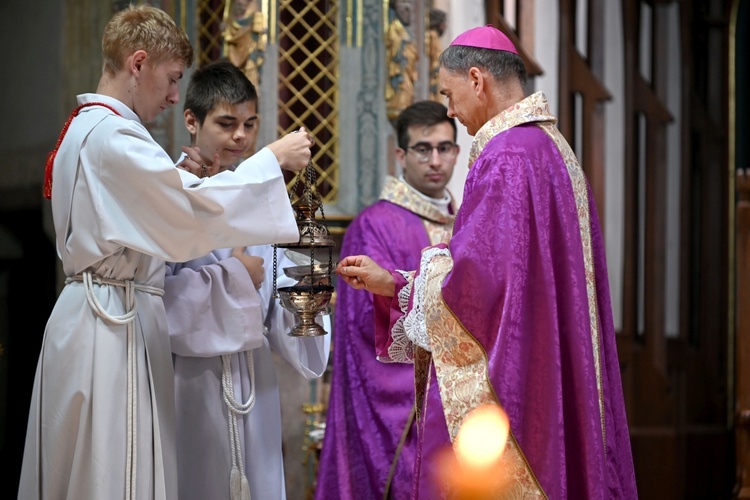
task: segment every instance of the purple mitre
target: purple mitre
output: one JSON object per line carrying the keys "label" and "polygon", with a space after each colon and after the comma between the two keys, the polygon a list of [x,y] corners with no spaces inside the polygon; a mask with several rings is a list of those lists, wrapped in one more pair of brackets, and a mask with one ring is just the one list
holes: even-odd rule
{"label": "purple mitre", "polygon": [[518,55],[516,48],[508,37],[498,29],[491,25],[481,26],[466,31],[457,36],[450,45],[455,45],[482,48],[494,50],[506,51]]}

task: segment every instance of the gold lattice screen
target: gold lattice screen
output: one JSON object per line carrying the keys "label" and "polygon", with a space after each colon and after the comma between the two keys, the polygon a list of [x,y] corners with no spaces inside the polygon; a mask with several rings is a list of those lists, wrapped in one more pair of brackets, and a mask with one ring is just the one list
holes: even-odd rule
{"label": "gold lattice screen", "polygon": [[[279,88],[278,109],[278,131],[281,136],[303,126],[314,135],[316,142],[313,152],[313,163],[317,173],[316,186],[325,203],[335,203],[338,195],[338,176],[339,166],[338,141],[339,88],[338,84],[339,44],[337,21],[339,14],[339,1],[314,0],[310,1],[282,0],[278,5]],[[290,188],[294,181],[290,179]]]}
{"label": "gold lattice screen", "polygon": [[222,57],[222,51],[223,41],[221,35],[221,28],[222,18],[224,11],[224,0],[198,0],[196,8],[196,16],[198,36],[197,61],[197,65],[201,67]]}
{"label": "gold lattice screen", "polygon": [[[276,39],[278,44],[278,134],[282,136],[303,126],[315,136],[316,144],[313,149],[313,163],[317,173],[316,186],[325,203],[331,204],[337,201],[339,182],[338,120],[339,108],[339,39],[338,34],[339,0],[282,0],[278,2],[261,2],[272,20],[269,26],[271,39]],[[221,27],[225,4],[224,0],[198,0],[196,7],[198,38],[197,63],[201,66],[221,58],[223,42],[221,32]],[[274,68],[266,64],[261,70],[265,77],[273,77]],[[289,188],[293,188],[294,178],[287,177]],[[278,14],[278,23],[272,22]]]}

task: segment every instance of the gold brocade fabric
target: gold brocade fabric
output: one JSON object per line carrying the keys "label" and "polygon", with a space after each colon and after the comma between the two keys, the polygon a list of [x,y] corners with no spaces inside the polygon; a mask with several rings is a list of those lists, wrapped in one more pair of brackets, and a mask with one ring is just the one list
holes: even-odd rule
{"label": "gold brocade fabric", "polygon": [[431,244],[446,243],[450,240],[455,219],[453,215],[446,215],[439,210],[430,202],[417,194],[414,189],[410,187],[404,182],[396,177],[388,176],[380,193],[380,199],[388,201],[405,209],[421,217],[430,240]]}
{"label": "gold brocade fabric", "polygon": [[591,235],[588,190],[585,176],[574,153],[560,132],[554,125],[548,123],[538,124],[556,144],[566,165],[571,181],[576,202],[586,278],[589,318],[591,329],[591,341],[593,350],[602,435],[605,452],[607,443],[604,399],[602,378],[601,359],[600,321],[597,301],[596,280]]}
{"label": "gold brocade fabric", "polygon": [[544,92],[538,92],[531,95],[495,116],[479,129],[475,136],[471,146],[469,157],[469,168],[474,163],[488,142],[500,133],[521,124],[528,123],[535,123],[539,124],[547,122],[554,126],[556,119],[551,113]]}
{"label": "gold brocade fabric", "polygon": [[498,399],[489,381],[487,356],[483,348],[461,325],[443,303],[441,290],[442,282],[452,268],[452,259],[447,256],[438,256],[431,260],[429,266],[429,277],[426,281],[424,314],[441,394],[448,396],[443,398],[446,421],[451,439],[455,438],[464,417],[472,410],[487,403],[497,403]]}
{"label": "gold brocade fabric", "polygon": [[[498,399],[490,383],[487,356],[483,348],[457,319],[442,300],[442,283],[454,264],[450,256],[438,256],[431,260],[426,271],[430,277],[426,280],[425,301],[425,321],[428,334],[446,421],[452,443],[466,416],[473,410],[487,403],[499,404]],[[498,498],[547,498],[512,434],[507,442],[499,472],[502,476],[502,487],[498,492]],[[424,368],[425,362],[423,356],[415,357],[415,374],[418,360]],[[424,389],[417,386],[417,395],[423,397]]]}
{"label": "gold brocade fabric", "polygon": [[469,166],[471,167],[489,141],[498,134],[511,128],[526,123],[533,123],[545,132],[555,144],[560,153],[568,171],[577,208],[587,286],[588,305],[591,329],[591,340],[594,357],[602,434],[606,450],[606,428],[601,366],[600,326],[591,238],[588,189],[585,175],[574,153],[556,126],[556,118],[551,114],[546,97],[543,92],[537,92],[525,98],[488,121],[476,134],[470,150]]}

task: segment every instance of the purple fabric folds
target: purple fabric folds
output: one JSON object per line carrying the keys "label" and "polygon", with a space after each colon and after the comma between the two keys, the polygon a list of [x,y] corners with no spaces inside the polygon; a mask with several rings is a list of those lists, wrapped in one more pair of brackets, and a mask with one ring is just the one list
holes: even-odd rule
{"label": "purple fabric folds", "polygon": [[[593,349],[578,215],[568,172],[555,145],[543,131],[532,124],[515,127],[492,138],[473,165],[467,178],[464,198],[450,246],[455,266],[443,285],[444,301],[488,352],[491,383],[510,419],[512,431],[549,498],[592,499],[637,498],[616,346],[603,241],[592,196],[589,190],[589,210],[600,327],[600,345]],[[601,351],[602,396],[605,412],[604,434],[600,415],[594,356],[596,349]]]}
{"label": "purple fabric folds", "polygon": [[[391,464],[414,402],[413,366],[408,364],[382,363],[376,359],[374,335],[373,300],[368,292],[341,285],[338,289],[333,336],[333,371],[325,434],[317,478],[316,498],[320,500],[336,499],[381,500]],[[399,269],[412,269],[418,266],[421,250],[430,244],[421,216],[387,201],[381,200],[362,211],[348,227],[341,250],[341,256],[367,254],[380,263]],[[412,485],[416,431],[413,427],[402,449],[391,485],[391,498],[409,498]]]}

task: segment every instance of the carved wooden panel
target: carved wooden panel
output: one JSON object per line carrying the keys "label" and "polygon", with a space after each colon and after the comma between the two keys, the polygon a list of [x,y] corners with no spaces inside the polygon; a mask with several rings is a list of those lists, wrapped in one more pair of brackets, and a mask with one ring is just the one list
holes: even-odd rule
{"label": "carved wooden panel", "polygon": [[[639,494],[641,499],[727,498],[731,489],[730,442],[728,438],[728,384],[730,380],[728,357],[728,220],[725,119],[727,65],[717,54],[728,34],[722,3],[665,2],[625,1],[623,5],[625,44],[625,167],[625,227],[623,332],[618,344],[621,359],[628,363],[623,372]],[[679,126],[680,186],[679,214],[671,217],[668,212],[666,167],[674,151],[667,148],[667,130]],[[665,285],[667,247],[665,233],[669,224],[679,224],[681,240],[679,258],[679,291],[668,291]],[[675,337],[666,338],[667,293],[679,293],[679,328]],[[666,70],[674,57],[681,57],[682,79],[678,88],[667,85]],[[679,44],[667,38],[667,14],[678,15]],[[671,126],[672,115],[666,103],[675,92],[680,96],[678,109],[681,121]]]}

